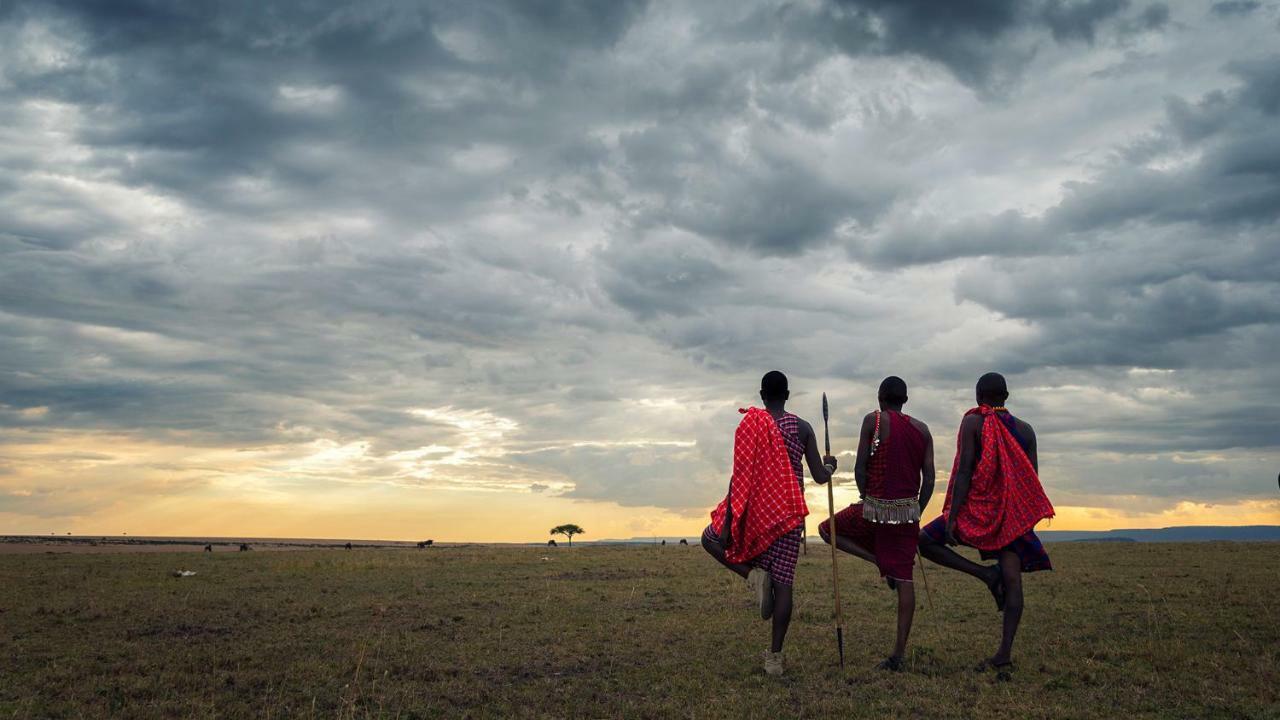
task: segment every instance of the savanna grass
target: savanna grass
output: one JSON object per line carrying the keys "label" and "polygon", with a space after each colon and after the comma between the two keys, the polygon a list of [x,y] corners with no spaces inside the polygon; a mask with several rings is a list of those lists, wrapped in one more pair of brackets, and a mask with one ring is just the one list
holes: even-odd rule
{"label": "savanna grass", "polygon": [[[787,646],[788,674],[779,680],[762,675],[760,654],[767,644],[768,624],[755,619],[744,585],[695,547],[439,547],[428,549],[188,554],[0,555],[0,718],[455,717],[759,717],[1100,718],[1133,717],[1280,718],[1280,544],[1097,544],[1056,544],[1049,547],[1058,571],[1026,576],[1026,610],[1011,683],[972,670],[996,645],[999,619],[984,588],[968,577],[927,564],[935,608],[921,589],[907,672],[889,675],[870,669],[892,645],[894,598],[865,563],[841,557],[847,668],[836,667],[829,555],[826,546],[812,544],[797,573],[797,605]],[[177,568],[195,569],[196,577],[173,578]]]}

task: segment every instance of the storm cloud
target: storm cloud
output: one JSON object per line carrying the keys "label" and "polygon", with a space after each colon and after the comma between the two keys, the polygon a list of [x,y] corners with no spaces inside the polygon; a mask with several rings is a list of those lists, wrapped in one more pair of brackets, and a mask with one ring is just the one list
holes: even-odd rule
{"label": "storm cloud", "polygon": [[[1015,407],[1039,428],[1051,497],[1083,507],[1164,509],[1182,503],[1272,502],[1280,442],[1280,54],[1280,6],[1269,2],[1144,3],[1124,0],[648,2],[81,3],[0,3],[0,518],[85,518],[126,498],[215,492],[304,496],[298,487],[389,488],[396,493],[503,492],[699,515],[724,489],[736,407],[752,404],[759,375],[776,366],[792,376],[794,410],[812,416],[822,390],[833,398],[840,448],[883,375],[900,374],[911,384],[911,410],[948,438],[982,371],[1007,373]],[[86,437],[152,450],[71,458],[66,446]]]}

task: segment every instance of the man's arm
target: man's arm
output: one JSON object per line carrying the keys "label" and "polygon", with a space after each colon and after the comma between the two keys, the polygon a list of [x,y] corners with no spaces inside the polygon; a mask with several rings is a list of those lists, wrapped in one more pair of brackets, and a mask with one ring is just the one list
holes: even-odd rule
{"label": "man's arm", "polygon": [[1037,440],[1034,430],[1030,424],[1024,422],[1025,428],[1024,438],[1027,444],[1026,452],[1031,463],[1037,474],[1039,473],[1038,466]]}
{"label": "man's arm", "polygon": [[[816,433],[807,421],[801,420],[800,430],[806,436],[804,440],[805,448],[805,457],[811,476],[817,484],[825,484],[831,480],[832,473],[826,470],[816,442]],[[836,462],[834,457],[828,457],[830,463],[834,469]]]}
{"label": "man's arm", "polygon": [[972,475],[976,462],[976,451],[980,437],[980,432],[983,416],[974,414],[965,418],[962,422],[960,435],[961,439],[960,455],[956,476],[950,480],[953,483],[951,505],[946,527],[946,542],[951,545],[959,544],[954,534],[957,519],[966,501]]}
{"label": "man's arm", "polygon": [[925,450],[921,473],[921,484],[919,500],[919,505],[922,518],[924,511],[930,500],[934,490],[936,478],[936,471],[934,457],[933,439],[926,425],[920,423],[925,439]]}
{"label": "man's arm", "polygon": [[860,497],[865,497],[867,482],[867,467],[870,454],[872,438],[874,433],[875,421],[875,413],[869,413],[864,418],[860,431],[854,471],[855,479],[859,492]]}

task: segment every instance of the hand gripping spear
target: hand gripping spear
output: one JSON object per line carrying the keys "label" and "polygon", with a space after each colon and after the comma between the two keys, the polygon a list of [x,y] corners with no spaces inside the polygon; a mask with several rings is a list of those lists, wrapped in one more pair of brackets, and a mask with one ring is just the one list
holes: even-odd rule
{"label": "hand gripping spear", "polygon": [[[828,478],[827,489],[829,512],[829,534],[832,557],[832,565],[836,623],[836,632],[840,666],[844,667],[843,634],[843,622],[839,588],[836,549],[836,528],[833,492],[833,475]],[[822,398],[822,413],[824,424],[824,434],[825,452],[826,456],[831,456],[829,433],[829,412],[827,398],[824,391]],[[835,468],[830,465],[825,465],[828,472],[833,473]]]}

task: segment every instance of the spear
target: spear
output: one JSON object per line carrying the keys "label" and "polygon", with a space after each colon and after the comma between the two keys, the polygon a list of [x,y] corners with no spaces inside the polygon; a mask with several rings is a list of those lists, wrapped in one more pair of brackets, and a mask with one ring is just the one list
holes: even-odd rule
{"label": "spear", "polygon": [[[838,577],[838,569],[836,555],[836,527],[834,507],[833,486],[834,478],[832,474],[828,480],[827,489],[829,512],[829,527],[832,562],[833,583],[836,619],[836,633],[840,666],[844,667],[843,634],[843,624]],[[831,456],[829,433],[829,413],[827,397],[824,391],[822,398],[822,412],[824,424],[824,432],[825,454]],[[834,467],[827,464],[826,468],[830,474],[834,472]]]}

